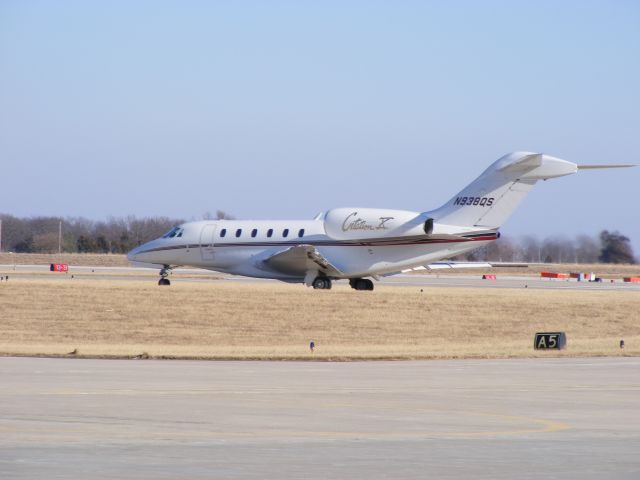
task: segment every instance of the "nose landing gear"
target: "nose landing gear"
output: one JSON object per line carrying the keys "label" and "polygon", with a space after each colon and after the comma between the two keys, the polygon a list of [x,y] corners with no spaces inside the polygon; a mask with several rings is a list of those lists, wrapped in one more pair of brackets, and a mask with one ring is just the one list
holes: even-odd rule
{"label": "nose landing gear", "polygon": [[167,278],[171,269],[172,268],[168,265],[164,265],[162,269],[160,271],[160,278],[157,284],[161,286],[166,285],[170,285],[170,280]]}
{"label": "nose landing gear", "polygon": [[369,291],[373,291],[374,285],[372,281],[368,279],[357,278],[353,278],[348,281],[350,285],[353,289],[358,290]]}

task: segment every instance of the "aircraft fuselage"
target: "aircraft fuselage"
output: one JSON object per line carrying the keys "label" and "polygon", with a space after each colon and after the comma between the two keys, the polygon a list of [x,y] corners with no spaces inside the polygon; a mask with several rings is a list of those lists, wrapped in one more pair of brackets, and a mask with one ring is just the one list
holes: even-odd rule
{"label": "aircraft fuselage", "polygon": [[[495,233],[466,234],[457,239],[433,237],[429,238],[423,231],[409,232],[403,235],[358,235],[358,232],[376,232],[366,228],[368,223],[357,215],[358,208],[345,216],[345,232],[354,233],[339,239],[327,235],[324,220],[278,220],[274,221],[224,220],[189,222],[179,226],[181,236],[166,236],[147,243],[131,251],[128,258],[132,261],[159,265],[190,266],[234,274],[262,278],[273,278],[293,282],[303,282],[305,273],[289,273],[274,271],[264,261],[285,249],[302,245],[313,246],[324,258],[328,258],[342,273],[331,278],[351,278],[372,276],[396,272],[460,254],[479,247],[497,238]],[[389,225],[394,216],[387,213],[376,225]],[[421,214],[411,212],[415,217]]]}

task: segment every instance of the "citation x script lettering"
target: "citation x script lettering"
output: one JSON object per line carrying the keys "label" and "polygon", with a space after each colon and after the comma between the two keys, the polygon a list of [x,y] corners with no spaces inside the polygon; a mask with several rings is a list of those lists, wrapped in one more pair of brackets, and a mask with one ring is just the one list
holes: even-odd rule
{"label": "citation x script lettering", "polygon": [[160,285],[169,285],[168,272],[178,266],[195,267],[250,277],[278,279],[285,282],[300,283],[319,289],[330,289],[333,281],[344,279],[356,290],[373,290],[372,278],[422,267],[479,248],[499,238],[499,229],[538,181],[574,174],[580,169],[629,167],[634,165],[579,165],[544,154],[525,152],[514,152],[504,156],[492,164],[476,179],[439,208],[423,212],[372,208],[336,208],[319,215],[314,220],[223,220],[190,222],[177,226],[162,237],[144,244],[129,252],[128,257],[132,262],[160,267]]}
{"label": "citation x script lettering", "polygon": [[367,221],[361,218],[358,218],[358,212],[353,212],[345,218],[342,227],[343,232],[350,230],[385,230],[389,227],[385,226],[388,221],[393,220],[394,217],[379,217],[379,223],[376,225],[367,223]]}

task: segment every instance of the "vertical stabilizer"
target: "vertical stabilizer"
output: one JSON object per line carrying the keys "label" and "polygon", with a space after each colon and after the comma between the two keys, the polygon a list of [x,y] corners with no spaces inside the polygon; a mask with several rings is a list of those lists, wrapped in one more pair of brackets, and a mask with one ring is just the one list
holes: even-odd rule
{"label": "vertical stabilizer", "polygon": [[527,152],[514,152],[504,156],[487,168],[480,176],[441,207],[426,214],[438,223],[448,225],[490,229],[497,229],[508,219],[538,180],[544,180],[576,173],[577,165],[573,163],[546,155]]}

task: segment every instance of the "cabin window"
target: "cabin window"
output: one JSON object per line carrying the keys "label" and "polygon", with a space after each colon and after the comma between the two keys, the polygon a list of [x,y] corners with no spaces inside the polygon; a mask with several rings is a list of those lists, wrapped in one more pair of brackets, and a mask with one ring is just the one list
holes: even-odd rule
{"label": "cabin window", "polygon": [[273,229],[269,228],[271,229],[268,229],[267,233],[267,237],[271,238],[273,234]]}
{"label": "cabin window", "polygon": [[253,229],[251,233],[251,237],[254,238],[257,236],[257,229]]}
{"label": "cabin window", "polygon": [[235,234],[236,238],[240,237],[242,233],[242,229],[237,229]]}
{"label": "cabin window", "polygon": [[226,230],[227,232],[226,228],[223,228],[220,232],[220,237],[222,238],[226,236]]}
{"label": "cabin window", "polygon": [[282,235],[284,238],[288,237],[289,231],[289,229],[284,229]]}
{"label": "cabin window", "polygon": [[300,229],[298,233],[298,237],[301,238],[304,236],[305,231],[304,229]]}

